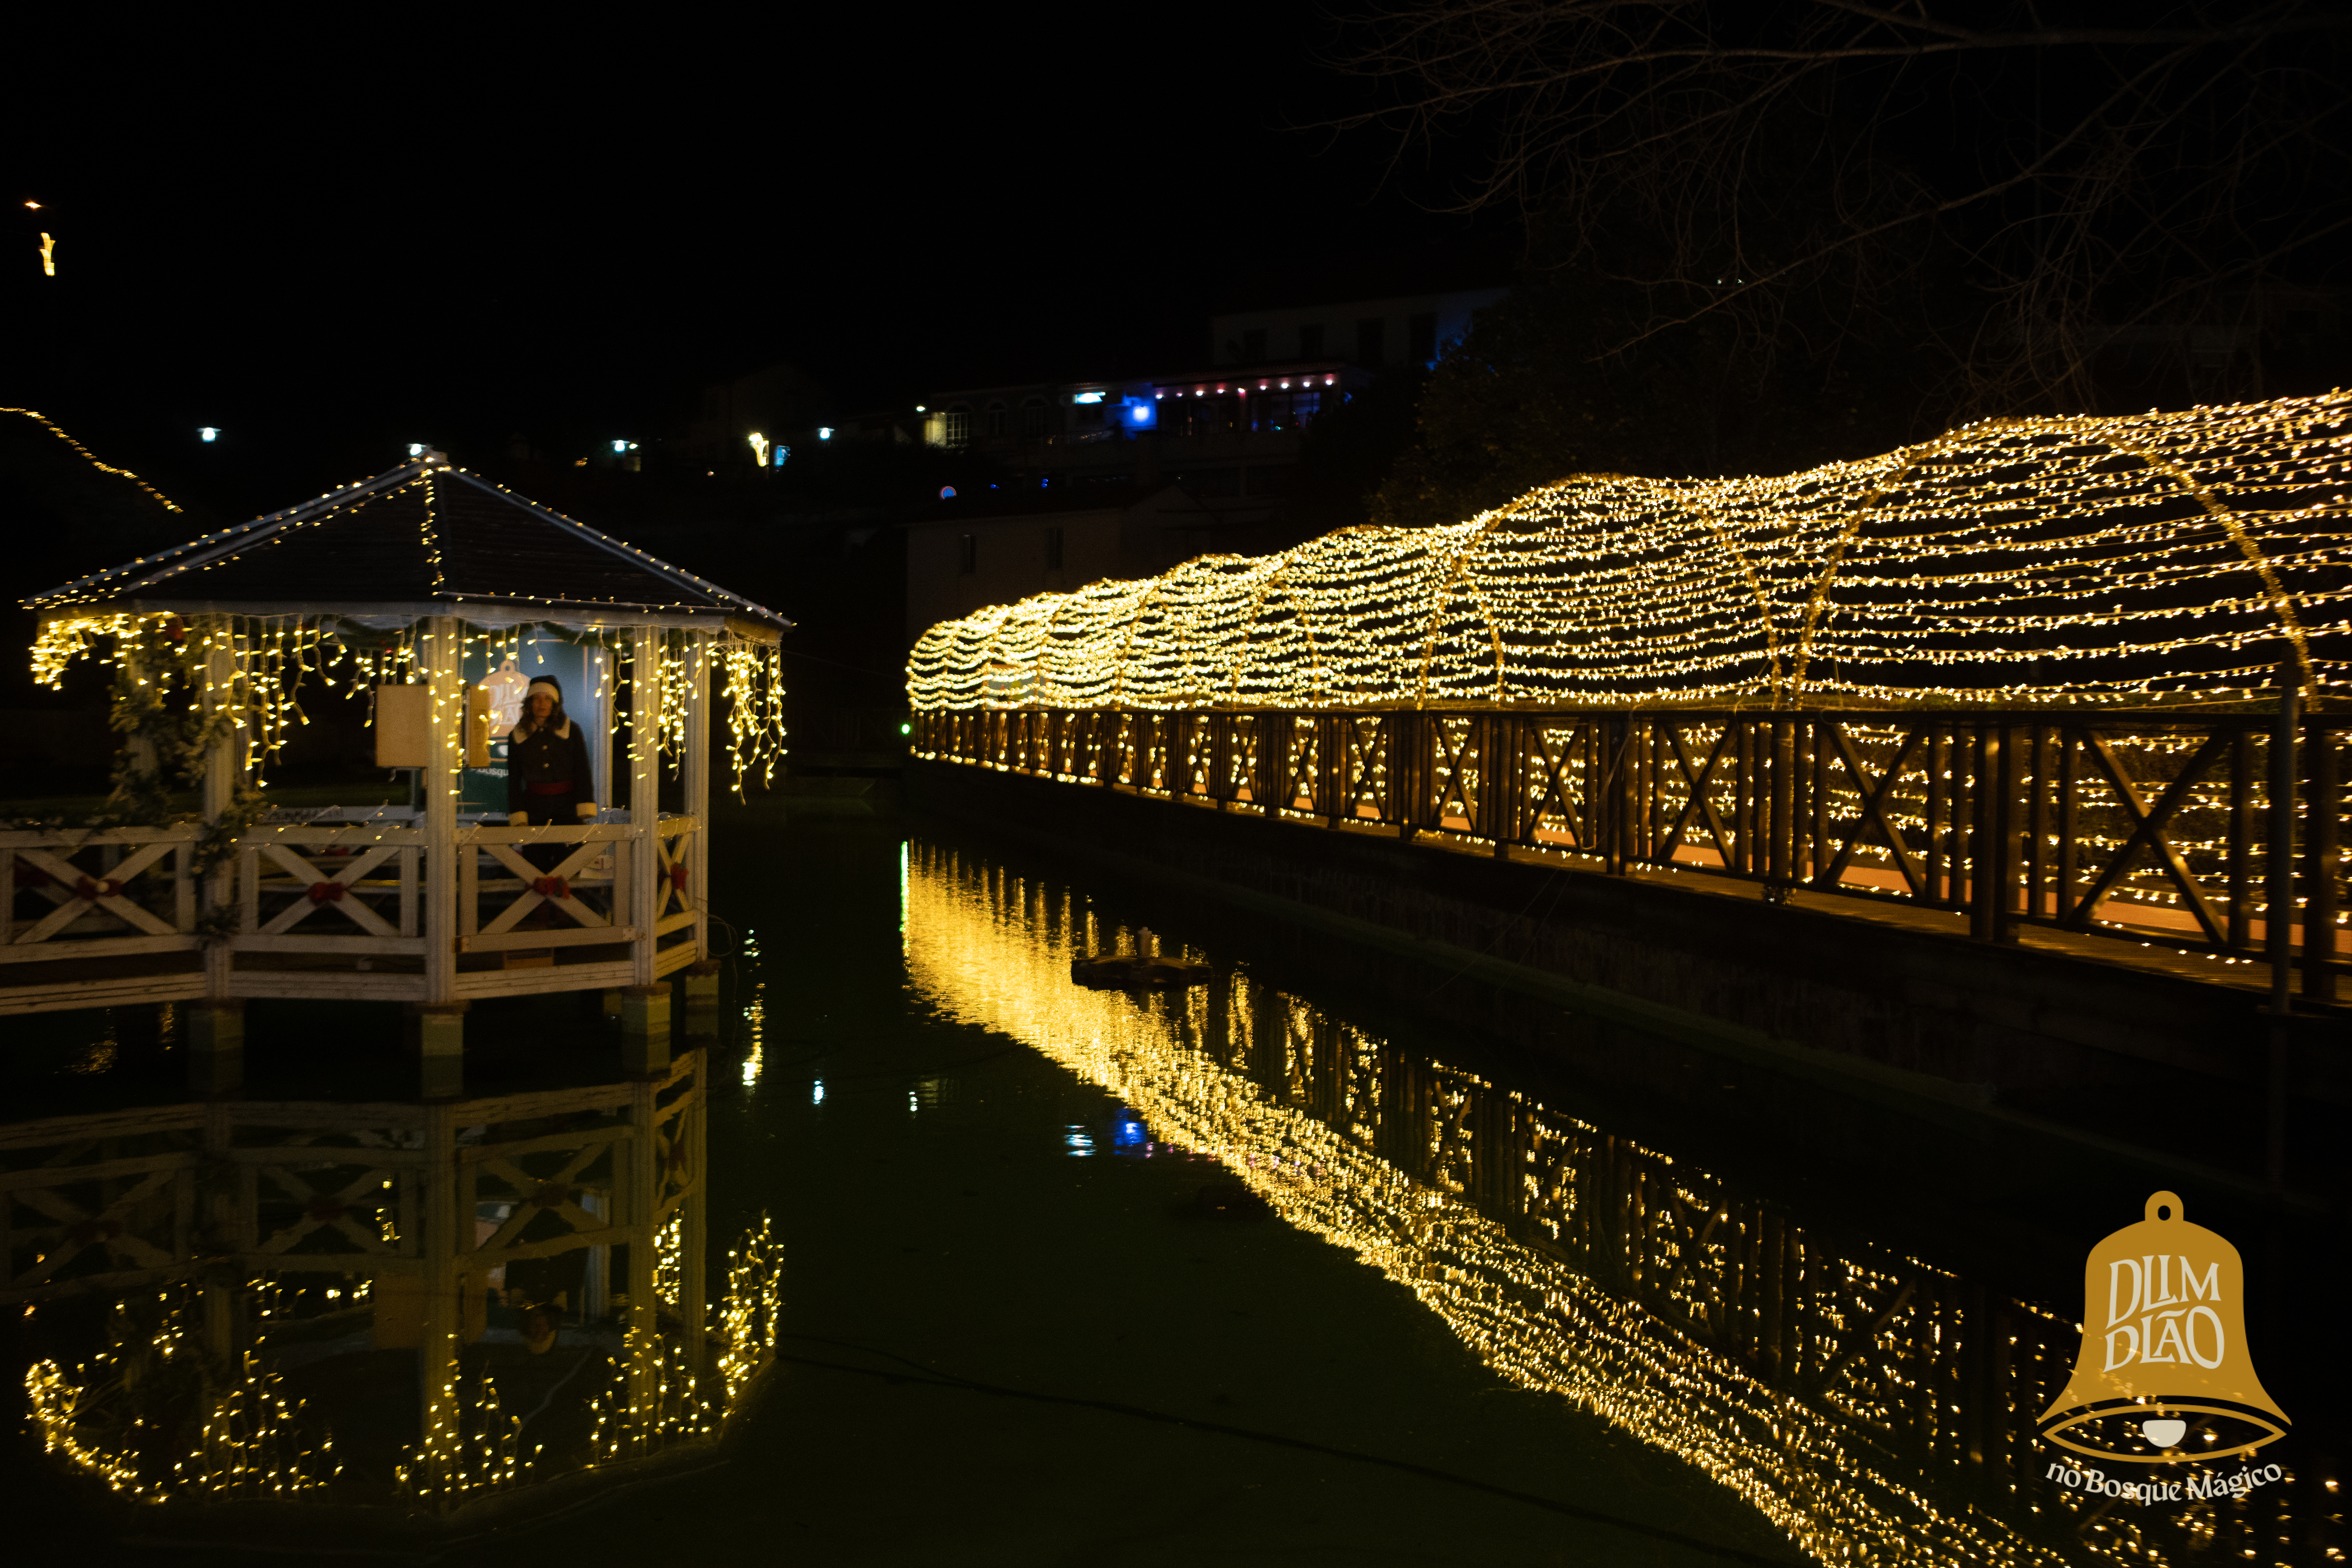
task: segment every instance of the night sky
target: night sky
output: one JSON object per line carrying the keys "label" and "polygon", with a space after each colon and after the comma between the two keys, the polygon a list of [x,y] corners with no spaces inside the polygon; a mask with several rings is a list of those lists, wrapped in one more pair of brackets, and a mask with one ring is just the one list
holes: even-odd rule
{"label": "night sky", "polygon": [[[1383,182],[1385,144],[1294,130],[1357,102],[1360,88],[1317,65],[1327,26],[1311,5],[997,9],[803,8],[677,21],[676,12],[389,13],[321,22],[322,13],[46,14],[15,25],[7,132],[10,229],[0,237],[0,402],[41,408],[104,456],[226,515],[250,514],[389,465],[415,439],[482,458],[519,432],[552,452],[675,429],[708,383],[787,360],[834,391],[843,410],[914,400],[940,384],[1166,368],[1205,353],[1205,313],[1285,278],[1343,282],[1348,262],[1462,243],[1465,225],[1425,210],[1445,182],[1425,168]],[[58,277],[40,274],[37,230],[57,235]],[[201,425],[224,430],[219,447],[196,445]]]}

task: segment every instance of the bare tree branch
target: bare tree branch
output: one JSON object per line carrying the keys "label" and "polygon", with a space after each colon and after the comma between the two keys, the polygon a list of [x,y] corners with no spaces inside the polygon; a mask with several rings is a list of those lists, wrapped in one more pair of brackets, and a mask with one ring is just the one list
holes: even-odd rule
{"label": "bare tree branch", "polygon": [[1391,135],[1399,152],[1472,146],[1479,162],[1431,205],[1463,213],[1507,203],[1527,215],[1539,257],[1635,288],[1651,305],[1592,352],[1605,362],[1712,319],[1753,344],[1790,329],[1791,297],[1814,297],[1808,352],[1835,351],[1820,321],[1832,297],[1858,320],[1877,318],[1884,291],[1931,253],[1954,257],[1979,303],[1954,368],[1959,411],[2087,405],[2090,359],[2126,329],[2234,310],[2223,293],[2293,284],[2278,268],[2292,259],[2305,268],[2352,214],[2347,151],[2335,137],[2352,15],[2319,0],[2180,0],[2131,28],[2095,25],[2018,0],[1978,0],[1936,16],[1857,0],[1798,0],[1775,6],[1703,0],[1427,0],[1369,12],[1336,64],[1390,97],[1325,128]]}

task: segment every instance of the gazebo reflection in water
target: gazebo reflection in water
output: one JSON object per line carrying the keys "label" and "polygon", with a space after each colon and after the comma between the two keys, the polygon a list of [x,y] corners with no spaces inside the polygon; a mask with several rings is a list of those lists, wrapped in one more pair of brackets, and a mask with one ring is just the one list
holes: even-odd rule
{"label": "gazebo reflection in water", "polygon": [[[772,1345],[779,1277],[764,1225],[736,1246],[725,1282],[706,1289],[704,1088],[719,1001],[704,903],[717,684],[738,786],[782,752],[776,640],[788,623],[769,610],[425,454],[377,478],[41,595],[35,673],[48,681],[86,653],[111,662],[129,763],[105,826],[23,825],[0,833],[0,1014],[171,1005],[191,1067],[189,1102],[0,1125],[9,1245],[0,1301],[37,1318],[114,1303],[95,1359],[37,1362],[26,1384],[47,1445],[126,1497],[258,1497],[316,1490],[352,1502],[445,1508],[509,1489],[526,1476],[638,1461],[716,1435]],[[245,1080],[245,1005],[269,998],[401,1003],[419,1066],[415,1100],[378,1103],[268,1100]],[[478,999],[601,991],[623,1025],[616,1079],[466,1099],[465,1018]],[[379,764],[410,770],[409,805],[318,811],[270,810],[258,776],[320,680],[369,695]],[[587,730],[597,810],[569,821],[508,823],[502,743],[522,681],[554,673],[572,720]],[[417,1421],[337,1423],[338,1398],[381,1378],[383,1351],[415,1352]],[[201,787],[201,814],[172,819],[173,787]],[[677,812],[658,809],[665,758],[677,780]],[[673,1042],[672,986],[684,982],[683,1040]]]}

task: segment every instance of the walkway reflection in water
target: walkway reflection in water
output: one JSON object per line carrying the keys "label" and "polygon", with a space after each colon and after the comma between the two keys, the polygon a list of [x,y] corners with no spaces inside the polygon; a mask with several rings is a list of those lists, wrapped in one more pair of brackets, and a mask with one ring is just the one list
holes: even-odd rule
{"label": "walkway reflection in water", "polygon": [[2078,1329],[2042,1305],[1996,1297],[1927,1260],[1821,1244],[1797,1218],[1688,1164],[1368,1034],[1206,953],[1214,979],[1173,994],[1089,991],[1071,984],[1072,958],[1133,945],[1137,933],[1098,924],[1083,895],[951,846],[917,841],[903,875],[903,940],[910,979],[956,1020],[1012,1035],[1131,1107],[1107,1130],[1072,1129],[1072,1153],[1142,1142],[1213,1156],[1286,1223],[1331,1241],[1406,1287],[1499,1374],[1523,1386],[1554,1392],[1700,1467],[1825,1561],[1909,1564],[2297,1561],[2286,1489],[2161,1512],[2087,1499],[2048,1481],[2032,1426],[2072,1367]]}

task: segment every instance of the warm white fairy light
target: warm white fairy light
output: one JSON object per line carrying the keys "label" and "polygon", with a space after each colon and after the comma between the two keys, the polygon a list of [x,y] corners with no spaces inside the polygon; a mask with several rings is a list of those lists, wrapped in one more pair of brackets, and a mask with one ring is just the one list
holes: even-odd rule
{"label": "warm white fairy light", "polygon": [[[117,1349],[76,1368],[70,1378],[52,1361],[36,1363],[24,1376],[33,1419],[46,1447],[100,1478],[114,1491],[151,1503],[183,1495],[262,1499],[321,1489],[340,1473],[330,1436],[309,1447],[298,1418],[303,1405],[278,1392],[279,1376],[265,1372],[249,1352],[241,1358],[239,1375],[216,1386],[204,1376],[191,1320],[201,1310],[199,1290],[181,1284],[156,1295],[159,1321],[152,1330],[132,1326],[129,1300],[116,1302],[113,1332]],[[173,1460],[168,1475],[143,1475],[135,1432],[146,1423],[142,1398],[167,1405],[176,1387],[199,1389],[205,1415],[187,1451]],[[172,1377],[141,1376],[125,1348],[132,1343]]]}
{"label": "warm white fairy light", "polygon": [[[516,646],[518,621],[542,617],[591,647],[594,696],[603,697],[643,615],[691,615],[702,637],[698,653],[673,628],[658,634],[664,653],[649,678],[660,687],[664,719],[656,749],[673,759],[683,756],[697,657],[708,660],[727,709],[727,738],[736,789],[753,777],[766,784],[784,752],[782,651],[755,624],[773,618],[760,606],[607,535],[454,468],[432,453],[419,460],[293,507],[71,583],[28,602],[42,616],[33,650],[34,679],[54,689],[73,659],[113,647],[125,637],[152,645],[180,617],[125,606],[125,601],[205,601],[205,574],[230,567],[248,550],[333,523],[414,488],[420,506],[420,547],[431,581],[430,594],[461,619],[470,612],[489,626],[468,625],[460,637],[491,647]],[[349,689],[414,679],[420,668],[420,641],[429,637],[417,621],[389,635],[358,631],[331,608],[268,615],[191,615],[186,624],[205,628],[183,649],[191,658],[215,647],[232,649],[245,698],[233,711],[247,771],[264,765],[281,747],[291,726],[310,721],[299,700],[305,679],[343,670]],[[457,593],[448,585],[442,551],[446,488],[464,485],[496,495],[563,534],[630,563],[649,587],[657,583],[685,593],[656,603],[533,595],[523,583],[499,584],[495,592]]]}
{"label": "warm white fairy light", "polygon": [[909,657],[908,696],[919,710],[999,708],[1363,707],[1447,703],[1860,705],[1940,701],[1993,706],[2238,701],[2271,686],[2283,656],[2294,658],[2314,698],[2343,681],[2347,492],[2352,486],[2352,395],[2335,394],[2139,416],[1986,420],[1884,457],[1780,476],[1711,480],[1573,477],[1460,524],[1427,529],[1351,528],[1267,558],[1206,556],[1145,582],[1109,582],[987,609],[930,628]]}
{"label": "warm white fairy light", "polygon": [[19,407],[0,407],[0,415],[20,415],[35,421],[68,445],[79,456],[99,470],[129,479],[168,510],[180,513],[183,510],[133,472],[101,461],[55,422],[35,410]]}
{"label": "warm white fairy light", "polygon": [[445,1508],[474,1497],[517,1486],[526,1479],[535,1456],[521,1453],[522,1418],[505,1415],[493,1377],[486,1371],[469,1381],[452,1362],[438,1398],[430,1403],[430,1421],[420,1443],[404,1450],[393,1473],[396,1492],[425,1505]]}
{"label": "warm white fairy light", "polygon": [[[295,727],[311,722],[301,695],[313,685],[331,696],[361,697],[375,686],[420,680],[432,635],[421,621],[387,637],[359,632],[335,614],[180,616],[110,611],[44,618],[31,648],[35,682],[57,689],[71,662],[86,657],[111,666],[143,653],[165,655],[178,666],[190,691],[200,688],[207,658],[216,650],[228,654],[234,680],[227,707],[240,772],[257,774],[279,754]],[[715,700],[725,700],[727,750],[737,794],[751,781],[765,786],[786,752],[781,650],[731,629],[710,628],[698,653],[679,633],[663,633],[660,655],[649,676],[659,687],[661,721],[656,746],[673,766],[683,758],[697,657],[709,660]],[[614,674],[627,667],[635,677],[632,627],[614,624],[567,635],[587,648],[595,700],[603,699]],[[520,646],[520,626],[478,627],[460,622],[459,660],[478,643],[494,669],[499,653]],[[436,707],[459,700],[461,693],[436,693]]]}
{"label": "warm white fairy light", "polygon": [[[198,1288],[181,1284],[156,1294],[157,1326],[132,1328],[129,1301],[116,1303],[116,1350],[68,1372],[50,1360],[33,1363],[24,1375],[30,1414],[47,1448],[129,1497],[157,1503],[177,1497],[268,1498],[325,1488],[342,1473],[330,1434],[310,1446],[299,1401],[289,1400],[250,1350],[242,1356],[240,1375],[206,1394],[205,1416],[188,1449],[163,1474],[144,1475],[132,1435],[156,1413],[141,1401],[171,1397],[152,1374],[142,1381],[126,1363],[124,1345],[200,1381],[194,1323],[204,1310]],[[782,1310],[782,1252],[765,1212],[730,1253],[727,1285],[715,1308],[719,1350],[712,1378],[689,1371],[683,1343],[630,1333],[610,1385],[591,1402],[590,1466],[645,1455],[674,1443],[716,1437],[773,1360]],[[401,1497],[441,1509],[530,1480],[540,1451],[522,1449],[522,1419],[504,1413],[495,1381],[487,1372],[470,1377],[452,1363],[429,1410],[426,1430],[396,1460],[391,1479]],[[326,1286],[263,1277],[243,1286],[249,1314],[257,1325],[305,1315],[304,1308],[342,1311],[370,1303],[372,1280]],[[680,1283],[682,1230],[674,1214],[657,1237],[663,1288],[674,1302]]]}
{"label": "warm white fairy light", "polygon": [[753,1380],[770,1364],[782,1330],[783,1261],[782,1240],[775,1237],[770,1216],[763,1210],[757,1224],[730,1253],[728,1281],[717,1315],[723,1348],[717,1363],[729,1411],[736,1410]]}

